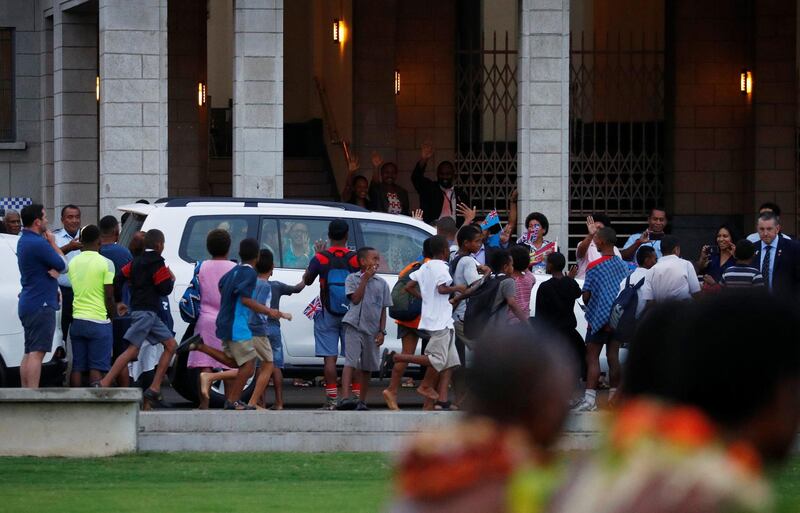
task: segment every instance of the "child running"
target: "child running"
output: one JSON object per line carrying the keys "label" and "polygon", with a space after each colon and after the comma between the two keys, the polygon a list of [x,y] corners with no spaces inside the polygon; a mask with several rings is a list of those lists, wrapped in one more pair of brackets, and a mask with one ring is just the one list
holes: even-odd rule
{"label": "child running", "polygon": [[437,379],[442,371],[454,368],[461,364],[456,350],[453,333],[452,306],[449,301],[449,295],[456,292],[463,293],[467,287],[463,285],[451,286],[452,281],[447,263],[449,256],[449,246],[445,237],[435,236],[430,239],[430,248],[433,258],[410,275],[411,279],[405,288],[408,293],[422,298],[422,311],[419,329],[430,337],[424,355],[392,354],[393,361],[418,364],[427,366],[423,381],[417,389],[418,394],[434,401],[439,401],[439,395],[434,388]]}
{"label": "child running", "polygon": [[[380,259],[378,251],[371,247],[361,247],[357,253],[360,271],[349,275],[345,282],[345,291],[351,305],[343,320],[346,343],[345,364],[342,377],[342,398],[337,409],[342,410],[368,410],[366,403],[371,373],[380,370],[380,356],[379,347],[383,344],[386,332],[387,307],[392,305],[391,291],[386,281],[376,275]],[[350,397],[350,387],[354,372],[360,385],[360,397]]]}

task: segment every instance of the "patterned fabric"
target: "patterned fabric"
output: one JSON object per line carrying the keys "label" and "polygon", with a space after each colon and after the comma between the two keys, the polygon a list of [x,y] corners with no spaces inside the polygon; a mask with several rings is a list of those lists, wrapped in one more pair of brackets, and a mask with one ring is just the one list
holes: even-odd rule
{"label": "patterned fabric", "polygon": [[726,269],[723,273],[720,284],[728,288],[740,288],[761,287],[765,284],[762,276],[758,269],[748,266],[744,266],[734,265]]}
{"label": "patterned fabric", "polygon": [[584,292],[590,292],[591,296],[586,307],[586,318],[589,328],[589,334],[595,334],[608,323],[613,303],[618,294],[620,282],[629,275],[629,268],[622,259],[616,256],[606,256],[597,260],[590,265],[587,271],[583,289]]}
{"label": "patterned fabric", "polygon": [[402,204],[399,197],[396,193],[392,192],[387,192],[386,195],[388,206],[387,212],[391,214],[402,214]]}
{"label": "patterned fabric", "polygon": [[32,204],[32,199],[28,197],[0,197],[0,213],[4,214],[8,210],[14,210],[19,211],[26,206]]}
{"label": "patterned fabric", "polygon": [[[512,276],[515,282],[515,303],[522,309],[526,316],[530,317],[530,300],[532,289],[536,281],[536,279],[533,273],[526,271],[521,275],[514,275]],[[509,310],[508,315],[508,320],[510,324],[515,324],[521,321]]]}
{"label": "patterned fabric", "polygon": [[314,320],[320,312],[322,307],[320,296],[316,296],[307,306],[304,310],[304,315],[311,320]]}

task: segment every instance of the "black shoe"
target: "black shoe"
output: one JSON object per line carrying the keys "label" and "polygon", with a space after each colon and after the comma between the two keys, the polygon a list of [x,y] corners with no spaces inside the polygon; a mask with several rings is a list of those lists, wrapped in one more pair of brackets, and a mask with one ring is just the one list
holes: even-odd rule
{"label": "black shoe", "polygon": [[200,335],[196,334],[184,340],[177,346],[176,350],[176,354],[180,354],[195,350],[204,343]]}
{"label": "black shoe", "polygon": [[389,351],[389,349],[384,349],[382,353],[381,363],[379,370],[379,379],[382,381],[387,374],[391,374],[392,369],[394,365],[394,361],[393,358],[396,353],[395,351]]}
{"label": "black shoe", "polygon": [[340,400],[336,408],[336,409],[340,411],[352,411],[356,409],[359,401],[356,397],[350,397]]}
{"label": "black shoe", "polygon": [[148,388],[143,392],[143,396],[146,402],[153,408],[171,408],[172,405],[164,401],[162,395],[155,392]]}
{"label": "black shoe", "polygon": [[365,402],[359,400],[355,409],[357,410],[355,411],[369,411],[369,408]]}

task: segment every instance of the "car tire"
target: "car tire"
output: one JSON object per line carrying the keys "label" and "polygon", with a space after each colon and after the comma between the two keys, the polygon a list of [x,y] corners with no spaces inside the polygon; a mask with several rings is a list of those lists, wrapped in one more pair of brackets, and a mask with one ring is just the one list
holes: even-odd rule
{"label": "car tire", "polygon": [[4,388],[8,386],[8,372],[3,360],[0,357],[0,388]]}
{"label": "car tire", "polygon": [[[199,388],[199,369],[187,367],[188,359],[188,354],[185,353],[178,356],[174,364],[174,375],[172,383],[173,388],[183,397],[194,404],[196,406],[199,402],[200,397]],[[209,408],[221,408],[224,406],[225,398],[223,391],[225,386],[216,381],[212,386],[209,404]],[[249,401],[255,385],[255,379],[251,379],[246,385],[241,398],[242,401]]]}

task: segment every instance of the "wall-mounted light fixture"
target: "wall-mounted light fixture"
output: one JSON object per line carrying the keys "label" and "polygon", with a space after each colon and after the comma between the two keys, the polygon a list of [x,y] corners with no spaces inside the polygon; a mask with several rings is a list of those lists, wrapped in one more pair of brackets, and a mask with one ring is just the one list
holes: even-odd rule
{"label": "wall-mounted light fixture", "polygon": [[400,94],[401,84],[401,78],[399,69],[395,69],[394,72],[394,89],[395,95],[399,95]]}
{"label": "wall-mounted light fixture", "polygon": [[97,76],[96,77],[96,101],[99,102],[100,100],[100,79],[99,75]]}
{"label": "wall-mounted light fixture", "polygon": [[333,19],[332,28],[332,36],[334,44],[339,44],[341,41],[341,21],[337,18]]}
{"label": "wall-mounted light fixture", "polygon": [[206,85],[202,82],[198,83],[197,97],[197,101],[199,108],[206,104]]}
{"label": "wall-mounted light fixture", "polygon": [[752,94],[753,83],[752,76],[752,71],[745,69],[740,73],[740,92],[744,95],[748,95]]}

